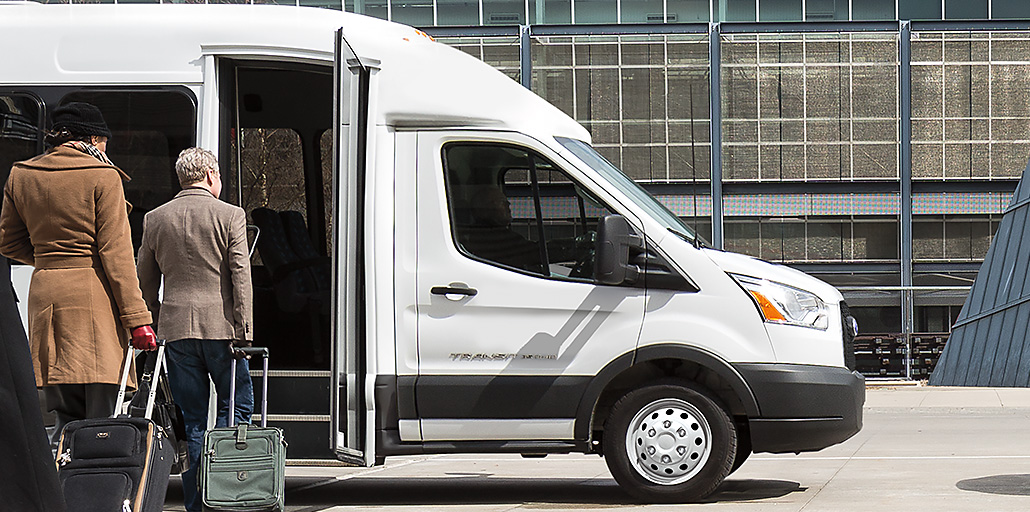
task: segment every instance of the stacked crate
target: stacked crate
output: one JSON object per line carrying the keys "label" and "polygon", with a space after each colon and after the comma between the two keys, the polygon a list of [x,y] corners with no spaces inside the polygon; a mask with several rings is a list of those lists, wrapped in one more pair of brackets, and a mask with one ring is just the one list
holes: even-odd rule
{"label": "stacked crate", "polygon": [[901,378],[919,380],[928,379],[938,361],[948,338],[948,333],[915,333],[907,337],[902,333],[862,335],[855,338],[856,370],[864,376],[872,378]]}
{"label": "stacked crate", "polygon": [[948,333],[913,333],[910,338],[909,348],[910,358],[910,378],[918,380],[928,379],[938,361],[948,339]]}
{"label": "stacked crate", "polygon": [[855,339],[856,370],[865,376],[873,377],[906,378],[906,359],[908,355],[908,347],[902,334],[874,334],[872,335],[859,335]]}

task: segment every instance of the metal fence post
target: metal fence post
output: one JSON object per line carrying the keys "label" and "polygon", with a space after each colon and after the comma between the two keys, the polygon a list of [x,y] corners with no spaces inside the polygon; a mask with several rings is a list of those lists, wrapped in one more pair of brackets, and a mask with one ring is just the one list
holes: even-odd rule
{"label": "metal fence post", "polygon": [[519,28],[519,35],[520,81],[521,85],[532,91],[532,71],[530,25],[521,25]]}
{"label": "metal fence post", "polygon": [[710,141],[711,145],[710,154],[711,165],[710,172],[712,213],[712,245],[718,249],[724,248],[722,184],[721,129],[721,40],[719,23],[710,23],[709,28],[710,104]]}
{"label": "metal fence post", "polygon": [[[901,20],[899,28],[899,86],[900,120],[900,165],[899,169],[900,193],[900,217],[899,221],[900,247],[901,307],[902,327],[908,347],[910,335],[914,330],[913,269],[912,168],[911,143],[912,139],[911,122],[912,92],[911,67],[911,22]],[[911,378],[910,367],[907,377]]]}

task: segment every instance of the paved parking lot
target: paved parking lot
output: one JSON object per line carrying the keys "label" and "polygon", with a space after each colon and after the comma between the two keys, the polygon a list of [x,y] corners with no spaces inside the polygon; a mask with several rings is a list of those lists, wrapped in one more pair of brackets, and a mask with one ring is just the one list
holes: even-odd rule
{"label": "paved parking lot", "polygon": [[[407,457],[390,459],[386,466],[370,468],[289,467],[287,503],[289,512],[422,510],[492,512],[496,511],[645,509],[649,510],[834,511],[848,510],[1023,511],[1030,509],[1030,389],[974,389],[901,386],[869,389],[863,430],[848,442],[810,455],[753,455],[706,503],[685,505],[637,505],[619,490],[600,457],[578,455],[550,456],[545,459],[523,459],[517,456],[469,455]],[[170,489],[166,511],[181,511],[181,492],[176,481]]]}

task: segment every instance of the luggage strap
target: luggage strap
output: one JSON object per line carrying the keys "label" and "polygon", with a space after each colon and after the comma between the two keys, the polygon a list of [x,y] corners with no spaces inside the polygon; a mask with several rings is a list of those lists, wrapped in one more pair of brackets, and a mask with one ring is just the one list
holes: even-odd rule
{"label": "luggage strap", "polygon": [[240,423],[237,427],[235,448],[239,450],[245,450],[247,447],[247,423]]}
{"label": "luggage strap", "polygon": [[[165,365],[165,354],[166,340],[160,338],[157,342],[157,355],[153,371],[148,375],[143,376],[144,380],[150,384],[144,417],[150,420],[156,399],[157,387],[153,381],[155,379],[160,380],[163,365]],[[126,356],[123,367],[116,402],[115,408],[111,416],[112,418],[116,417],[120,414],[127,388],[128,378],[133,359],[134,351],[133,347],[130,343],[127,349]]]}

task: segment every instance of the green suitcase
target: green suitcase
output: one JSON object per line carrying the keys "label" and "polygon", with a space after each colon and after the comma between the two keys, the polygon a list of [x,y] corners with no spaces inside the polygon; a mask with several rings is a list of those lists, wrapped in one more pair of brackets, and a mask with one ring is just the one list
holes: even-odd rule
{"label": "green suitcase", "polygon": [[[244,424],[206,431],[198,479],[204,510],[232,512],[284,512],[286,442],[281,429],[267,426],[268,349],[261,347],[241,349],[251,355],[261,355],[263,359],[262,400],[262,414],[261,427]],[[230,412],[235,409],[235,364],[233,367]]]}

